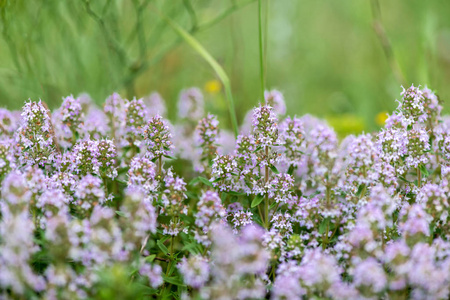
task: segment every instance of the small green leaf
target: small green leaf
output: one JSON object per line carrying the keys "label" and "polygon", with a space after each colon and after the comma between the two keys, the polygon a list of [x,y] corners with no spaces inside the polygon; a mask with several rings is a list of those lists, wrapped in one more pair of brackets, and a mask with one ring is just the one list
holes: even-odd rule
{"label": "small green leaf", "polygon": [[326,220],[325,218],[319,226],[319,233],[322,234],[324,233],[326,229],[328,224],[329,224],[330,219],[328,218],[326,218]]}
{"label": "small green leaf", "polygon": [[192,186],[196,184],[200,181],[199,177],[197,177],[193,179],[187,184],[191,186]]}
{"label": "small green leaf", "polygon": [[270,163],[269,167],[272,171],[273,172],[276,174],[279,174],[279,172],[275,166],[271,164]]}
{"label": "small green leaf", "polygon": [[424,177],[428,177],[429,175],[429,173],[425,166],[426,165],[421,164],[420,166],[419,164],[419,169]]}
{"label": "small green leaf", "polygon": [[186,250],[190,253],[194,255],[199,254],[200,252],[198,248],[196,243],[190,242],[192,243],[187,243],[182,249],[182,250]]}
{"label": "small green leaf", "polygon": [[176,160],[177,158],[173,156],[167,155],[165,155],[163,156],[169,159]]}
{"label": "small green leaf", "polygon": [[315,192],[311,194],[306,198],[311,199],[322,192],[318,191],[315,191]]}
{"label": "small green leaf", "polygon": [[292,175],[293,175],[293,173],[295,169],[294,165],[291,164],[289,167],[288,172],[287,170],[287,174]]}
{"label": "small green leaf", "polygon": [[255,153],[262,149],[262,146],[259,146],[252,152]]}
{"label": "small green leaf", "polygon": [[412,182],[408,180],[402,176],[399,176],[398,178],[403,181],[409,183],[410,183]]}
{"label": "small green leaf", "polygon": [[145,261],[150,263],[154,261],[153,260],[157,257],[155,256],[157,255],[153,254],[148,256],[145,258]]}
{"label": "small green leaf", "polygon": [[247,195],[246,193],[231,191],[229,191],[225,193],[236,196],[242,196]]}
{"label": "small green leaf", "polygon": [[115,211],[116,214],[122,217],[126,217],[125,218],[127,217],[124,212],[120,211]]}
{"label": "small green leaf", "polygon": [[171,277],[165,276],[163,273],[163,278],[165,282],[175,285],[180,286],[185,286],[185,285],[179,278],[175,277]]}
{"label": "small green leaf", "polygon": [[201,176],[197,178],[203,183],[208,186],[213,187],[212,183],[207,179],[208,178],[202,177]]}
{"label": "small green leaf", "polygon": [[258,206],[263,200],[264,199],[263,195],[257,195],[253,200],[251,204],[251,208]]}
{"label": "small green leaf", "polygon": [[195,194],[189,191],[186,191],[185,194],[189,197],[187,198],[194,199],[198,199],[198,196]]}
{"label": "small green leaf", "polygon": [[366,186],[365,184],[361,184],[358,188],[356,195],[359,197],[361,197],[363,192],[364,191]]}
{"label": "small green leaf", "polygon": [[168,248],[160,241],[162,240],[158,240],[157,243],[158,246],[164,254],[168,254],[169,252]]}
{"label": "small green leaf", "polygon": [[115,178],[117,179],[114,179],[116,182],[127,185],[128,183],[126,181],[122,180]]}

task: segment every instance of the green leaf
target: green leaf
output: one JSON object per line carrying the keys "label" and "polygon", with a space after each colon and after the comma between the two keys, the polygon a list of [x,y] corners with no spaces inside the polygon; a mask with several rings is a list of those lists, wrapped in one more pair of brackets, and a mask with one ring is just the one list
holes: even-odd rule
{"label": "green leaf", "polygon": [[192,243],[187,243],[182,249],[182,250],[186,250],[190,253],[195,255],[200,253],[199,249],[198,248],[196,243],[190,242]]}
{"label": "green leaf", "polygon": [[322,192],[318,191],[315,191],[315,192],[311,194],[306,198],[311,199]]}
{"label": "green leaf", "polygon": [[428,177],[429,175],[429,173],[425,166],[426,165],[420,164],[419,167],[419,169],[424,177]]}
{"label": "green leaf", "polygon": [[169,252],[168,248],[160,241],[162,240],[158,240],[157,243],[158,246],[164,254],[168,254]]}
{"label": "green leaf", "polygon": [[122,217],[126,217],[125,218],[127,217],[124,212],[120,211],[115,211],[116,214]]}
{"label": "green leaf", "polygon": [[197,177],[195,178],[193,178],[188,184],[188,185],[192,186],[199,182],[201,180]]}
{"label": "green leaf", "polygon": [[145,261],[150,263],[154,261],[153,260],[157,257],[155,256],[157,255],[153,254],[148,256],[145,258]]}
{"label": "green leaf", "polygon": [[270,206],[270,208],[269,206],[270,210],[274,209],[279,203],[275,202],[273,202]]}
{"label": "green leaf", "polygon": [[178,286],[185,286],[185,285],[179,278],[175,277],[171,277],[165,276],[163,273],[163,278],[165,282]]}
{"label": "green leaf", "polygon": [[319,233],[322,234],[324,233],[326,229],[328,224],[329,224],[330,220],[331,219],[327,218],[326,219],[325,218],[319,226]]}
{"label": "green leaf", "polygon": [[199,176],[198,179],[203,183],[208,186],[213,187],[212,183],[206,178],[204,177]]}
{"label": "green leaf", "polygon": [[403,181],[409,183],[410,183],[412,182],[408,180],[402,176],[399,176],[398,178]]}
{"label": "green leaf", "polygon": [[253,200],[251,204],[251,208],[258,206],[262,201],[263,201],[264,197],[263,195],[257,195]]}
{"label": "green leaf", "polygon": [[359,197],[361,197],[363,192],[364,191],[366,186],[365,184],[361,184],[358,188],[356,195]]}
{"label": "green leaf", "polygon": [[295,169],[294,165],[290,165],[288,170],[287,173],[287,174],[292,175],[293,175],[293,173]]}
{"label": "green leaf", "polygon": [[271,164],[270,163],[269,167],[272,171],[273,172],[276,174],[279,174],[279,172],[275,166]]}
{"label": "green leaf", "polygon": [[195,194],[189,191],[186,191],[185,194],[189,197],[187,198],[194,199],[198,199],[198,196]]}
{"label": "green leaf", "polygon": [[262,146],[259,146],[252,152],[255,153],[262,149]]}
{"label": "green leaf", "polygon": [[246,193],[231,191],[229,191],[225,193],[236,196],[242,196],[247,195]]}
{"label": "green leaf", "polygon": [[122,180],[115,178],[117,179],[114,179],[116,182],[127,185],[128,183],[126,181]]}
{"label": "green leaf", "polygon": [[173,156],[167,155],[165,155],[163,156],[169,159],[176,160],[177,158]]}

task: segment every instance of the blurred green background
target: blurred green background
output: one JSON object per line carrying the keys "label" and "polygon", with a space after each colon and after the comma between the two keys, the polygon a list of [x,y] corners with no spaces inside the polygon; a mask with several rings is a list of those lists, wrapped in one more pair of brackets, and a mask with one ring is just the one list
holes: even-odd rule
{"label": "blurred green background", "polygon": [[[231,79],[238,120],[242,120],[247,110],[256,105],[260,98],[258,47],[258,1],[245,0],[4,0],[0,0],[1,13],[0,66],[0,105],[12,109],[19,109],[27,98],[42,99],[52,107],[58,106],[63,96],[88,92],[97,103],[102,103],[107,96],[115,91],[128,98],[145,96],[157,90],[166,101],[171,119],[176,116],[176,102],[181,88],[197,86],[205,91],[208,110],[220,115],[225,126],[229,125],[225,99],[210,80],[218,80],[213,70],[190,46],[183,42],[160,15],[166,15],[191,33],[225,69]],[[276,88],[284,93],[290,115],[312,114],[327,118],[340,131],[370,131],[377,127],[376,117],[378,113],[395,109],[401,91],[400,84],[422,84],[436,90],[441,99],[449,99],[450,92],[450,1],[398,0],[338,0],[263,0],[266,49],[267,88]],[[383,42],[389,41],[391,46],[383,46]]]}

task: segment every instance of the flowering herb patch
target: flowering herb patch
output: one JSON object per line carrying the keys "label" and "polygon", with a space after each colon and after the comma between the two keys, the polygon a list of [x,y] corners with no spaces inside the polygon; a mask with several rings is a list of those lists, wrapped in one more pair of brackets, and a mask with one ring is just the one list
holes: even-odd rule
{"label": "flowering herb patch", "polygon": [[448,299],[450,284],[450,231],[448,198],[450,194],[450,119],[441,116],[441,102],[430,89],[412,86],[401,93],[398,109],[389,116],[380,132],[346,137],[342,142],[325,122],[308,115],[301,117],[287,116],[283,96],[279,91],[265,92],[266,100],[249,113],[237,137],[221,128],[217,117],[205,111],[202,93],[195,88],[182,91],[179,101],[179,120],[172,125],[166,118],[164,103],[158,93],[144,99],[128,101],[113,93],[106,101],[103,110],[95,106],[87,95],[65,98],[60,108],[51,113],[43,102],[26,102],[21,113],[0,109],[0,299],[133,299],[138,298],[215,299]]}

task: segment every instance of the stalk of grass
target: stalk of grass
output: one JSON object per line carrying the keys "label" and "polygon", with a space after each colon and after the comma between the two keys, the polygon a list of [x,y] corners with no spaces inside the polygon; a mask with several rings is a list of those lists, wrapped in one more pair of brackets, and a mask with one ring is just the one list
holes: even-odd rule
{"label": "stalk of grass", "polygon": [[264,101],[265,81],[264,59],[263,39],[262,20],[262,0],[258,0],[258,20],[259,40],[259,46],[260,66],[260,71],[261,91],[261,100]]}
{"label": "stalk of grass", "polygon": [[225,71],[222,67],[204,47],[190,34],[183,28],[176,23],[168,17],[162,14],[161,15],[164,20],[176,31],[178,35],[194,49],[213,69],[221,80],[224,87],[231,120],[233,131],[236,138],[238,134],[238,127],[234,104],[233,96],[232,96],[230,80]]}
{"label": "stalk of grass", "polygon": [[371,0],[372,13],[373,19],[373,26],[374,30],[377,35],[387,60],[395,78],[400,84],[406,86],[406,81],[404,75],[396,58],[394,54],[393,48],[389,40],[382,24],[381,17],[381,12],[380,5],[378,0]]}

